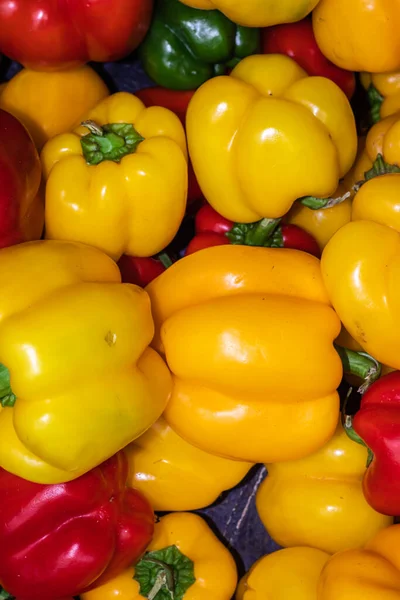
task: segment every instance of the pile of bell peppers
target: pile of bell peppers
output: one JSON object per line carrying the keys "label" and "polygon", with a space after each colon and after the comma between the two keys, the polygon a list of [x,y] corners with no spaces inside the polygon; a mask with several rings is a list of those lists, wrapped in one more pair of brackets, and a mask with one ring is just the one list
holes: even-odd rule
{"label": "pile of bell peppers", "polygon": [[[80,0],[0,1],[0,53],[22,65],[0,84],[0,469],[0,598],[8,600],[199,600],[263,600],[379,600],[400,598],[400,482],[400,74],[399,9],[392,1],[376,0],[366,8],[363,0],[247,0],[104,0],[100,3]],[[233,515],[226,514],[222,532],[198,513],[227,496],[239,485],[246,499],[239,535],[249,536],[246,508],[253,503],[262,528],[282,548],[244,566],[223,538]],[[138,59],[147,84],[120,87],[103,76],[103,62],[129,70]],[[257,468],[257,489],[250,493],[245,480]]]}

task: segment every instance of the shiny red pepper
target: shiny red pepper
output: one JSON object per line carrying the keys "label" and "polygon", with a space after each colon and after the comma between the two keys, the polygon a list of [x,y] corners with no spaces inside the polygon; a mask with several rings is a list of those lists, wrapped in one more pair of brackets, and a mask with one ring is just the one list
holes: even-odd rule
{"label": "shiny red pepper", "polygon": [[128,466],[125,454],[120,452],[103,464],[75,480],[64,484],[42,485],[29,482],[0,469],[0,585],[19,600],[53,600],[77,595],[114,577],[139,559],[151,541],[154,527],[154,515],[149,503],[138,491],[126,488]]}
{"label": "shiny red pepper", "polygon": [[264,219],[254,224],[236,224],[222,216],[209,205],[205,204],[198,212],[195,219],[195,235],[186,248],[185,255],[191,254],[207,247],[230,244],[236,244],[297,249],[311,254],[319,258],[321,253],[318,243],[310,234],[296,225],[282,224],[279,219]]}
{"label": "shiny red pepper", "polygon": [[350,99],[354,95],[356,84],[354,72],[347,71],[338,67],[332,63],[323,55],[316,42],[313,31],[311,19],[307,18],[295,23],[284,24],[262,29],[262,51],[266,54],[284,54],[292,58],[311,76],[322,76],[330,79],[336,83]]}
{"label": "shiny red pepper", "polygon": [[152,281],[164,272],[169,264],[159,259],[150,257],[135,257],[123,255],[117,263],[120,270],[123,283],[129,283],[137,285],[144,288]]}
{"label": "shiny red pepper", "polygon": [[350,438],[355,431],[356,441],[360,441],[366,445],[370,451],[369,465],[363,480],[364,494],[369,504],[377,511],[383,514],[394,516],[400,515],[400,371],[394,371],[383,376],[370,386],[362,398],[360,409],[352,420],[352,426],[349,430]]}
{"label": "shiny red pepper", "polygon": [[43,230],[44,218],[44,206],[39,194],[39,190],[41,178],[41,169],[40,160],[34,144],[24,126],[13,116],[0,108],[0,248],[40,238]]}
{"label": "shiny red pepper", "polygon": [[[180,119],[184,127],[185,125],[187,108],[196,90],[190,91],[180,91],[167,89],[160,86],[145,88],[135,93],[147,107],[154,106],[161,106],[170,110],[176,114]],[[188,205],[202,198],[202,193],[198,183],[190,160],[188,165]]]}
{"label": "shiny red pepper", "polygon": [[38,70],[56,70],[78,66],[90,61],[104,62],[117,60],[126,56],[140,44],[144,37],[150,24],[154,0],[0,0],[0,52],[30,68]]}

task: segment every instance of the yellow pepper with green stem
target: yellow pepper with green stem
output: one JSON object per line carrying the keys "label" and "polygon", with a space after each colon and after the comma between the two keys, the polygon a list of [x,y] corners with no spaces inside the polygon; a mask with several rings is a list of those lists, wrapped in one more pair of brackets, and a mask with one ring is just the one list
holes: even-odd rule
{"label": "yellow pepper with green stem", "polygon": [[120,283],[120,273],[115,263],[99,250],[79,244],[56,241],[40,241],[18,245],[0,251],[0,276],[2,283],[0,302],[0,386],[1,390],[0,433],[0,466],[25,479],[40,483],[58,483],[74,479],[101,463],[143,433],[162,413],[167,403],[171,387],[170,373],[160,356],[148,346],[153,338],[154,328],[148,295],[140,287]]}
{"label": "yellow pepper with green stem", "polygon": [[174,377],[174,389],[164,416],[171,427],[184,439],[207,452],[228,458],[252,462],[273,462],[298,458],[312,453],[325,444],[335,431],[339,413],[339,401],[336,389],[342,377],[342,364],[332,342],[340,332],[340,321],[330,306],[322,281],[318,259],[301,251],[228,245],[210,248],[186,257],[173,265],[146,288],[151,300],[156,333],[153,344],[165,357]]}
{"label": "yellow pepper with green stem", "polygon": [[46,199],[45,220],[46,238],[84,242],[100,249],[117,261],[123,254],[141,257],[151,256],[161,251],[171,242],[178,230],[185,212],[187,196],[188,174],[186,143],[183,126],[175,114],[162,107],[146,107],[135,95],[121,92],[108,97],[87,114],[86,127],[81,127],[75,132],[58,136],[50,140],[43,149],[41,156],[46,185]]}
{"label": "yellow pepper with green stem", "polygon": [[[356,156],[357,138],[353,113],[345,94],[330,80],[320,77],[310,77],[289,57],[282,55],[255,55],[242,60],[233,70],[230,76],[213,78],[197,90],[190,103],[187,114],[187,132],[190,155],[198,181],[205,197],[217,212],[234,222],[247,223],[266,218],[281,218],[287,213],[297,199],[307,197],[328,199],[337,189],[339,181],[350,169]],[[331,206],[331,202],[327,200],[323,205]]]}
{"label": "yellow pepper with green stem", "polygon": [[241,25],[251,27],[266,27],[283,23],[289,23],[299,21],[308,15],[315,7],[320,0],[280,0],[278,4],[275,0],[246,0],[246,2],[239,2],[236,0],[181,0],[182,3],[195,8],[207,10],[217,9],[223,13],[231,20]]}
{"label": "yellow pepper with green stem", "polygon": [[361,547],[378,531],[393,523],[393,519],[378,513],[370,507],[363,495],[362,480],[366,470],[367,456],[366,448],[351,441],[340,424],[333,438],[322,448],[312,455],[302,459],[267,465],[268,475],[257,491],[256,502],[258,514],[272,538],[283,547],[306,546],[317,548],[331,554],[344,549]]}

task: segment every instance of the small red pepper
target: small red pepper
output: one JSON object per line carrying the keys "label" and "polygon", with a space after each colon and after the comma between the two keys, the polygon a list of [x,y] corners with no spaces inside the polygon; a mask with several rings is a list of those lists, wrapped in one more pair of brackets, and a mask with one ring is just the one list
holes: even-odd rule
{"label": "small red pepper", "polygon": [[355,439],[369,448],[370,457],[368,466],[363,481],[364,494],[369,504],[377,511],[383,514],[394,516],[400,515],[400,371],[394,371],[383,376],[370,386],[362,397],[360,409],[352,419],[352,427],[347,428],[351,438],[355,434]]}
{"label": "small red pepper", "polygon": [[295,23],[282,24],[267,28],[261,30],[262,48],[263,54],[284,54],[292,58],[311,76],[322,76],[330,79],[336,83],[343,91],[349,99],[353,96],[356,86],[356,82],[354,73],[340,68],[329,61],[322,53],[317,44],[314,34],[311,20],[307,18]]}
{"label": "small red pepper", "polygon": [[123,255],[117,263],[120,270],[123,283],[128,283],[137,285],[144,288],[145,287],[165,271],[166,267],[161,261],[155,258],[148,257],[135,257]]}
{"label": "small red pepper", "polygon": [[[134,94],[148,107],[153,106],[161,106],[170,110],[176,114],[180,119],[185,128],[187,108],[196,90],[186,91],[181,91],[164,88],[160,86],[155,87],[145,88]],[[188,166],[188,205],[202,198],[202,193],[198,183],[190,160]]]}
{"label": "small red pepper", "polygon": [[24,126],[12,114],[0,109],[0,248],[4,248],[15,244],[41,238],[44,222],[44,207],[39,195],[39,189],[41,178],[41,169],[40,160],[34,144]]}
{"label": "small red pepper", "polygon": [[0,585],[19,600],[52,600],[78,595],[113,578],[141,557],[152,538],[154,527],[154,514],[148,502],[138,491],[126,487],[128,465],[125,453],[121,452],[98,467],[75,480],[63,484],[47,485],[32,483],[0,469]]}
{"label": "small red pepper", "polygon": [[321,254],[317,241],[307,232],[295,225],[282,224],[280,219],[263,219],[258,222],[250,224],[236,224],[222,216],[209,205],[205,204],[198,212],[195,219],[195,235],[186,248],[185,255],[191,254],[207,247],[228,244],[236,244],[297,249],[311,254],[319,258]]}

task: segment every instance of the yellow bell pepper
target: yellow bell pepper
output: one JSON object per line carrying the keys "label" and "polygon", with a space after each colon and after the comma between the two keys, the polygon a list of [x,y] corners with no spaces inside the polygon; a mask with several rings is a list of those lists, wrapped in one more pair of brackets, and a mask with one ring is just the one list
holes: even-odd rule
{"label": "yellow bell pepper", "polygon": [[[179,118],[167,109],[160,107],[145,108],[144,104],[132,94],[120,92],[105,99],[88,114],[90,135],[85,127],[80,127],[76,132],[58,136],[49,141],[44,148],[41,156],[46,185],[46,203],[45,218],[46,238],[79,241],[101,249],[115,260],[126,254],[140,257],[151,256],[161,251],[171,242],[178,230],[185,212],[187,196],[188,176],[185,133]],[[100,126],[113,124],[107,134]]]}
{"label": "yellow bell pepper", "polygon": [[85,114],[109,94],[108,88],[96,72],[87,65],[78,69],[55,72],[40,72],[24,69],[12,78],[0,95],[0,107],[15,115],[23,123],[30,133],[38,149],[41,149],[47,140],[56,135],[70,130],[79,125]]}
{"label": "yellow bell pepper", "polygon": [[329,554],[317,549],[306,547],[298,547],[281,550],[265,556],[255,563],[248,573],[241,580],[236,595],[236,600],[317,600],[317,584],[322,570],[329,558]]}
{"label": "yellow bell pepper", "polygon": [[342,375],[341,363],[332,343],[340,332],[340,322],[329,304],[322,281],[318,259],[301,251],[229,245],[209,248],[186,257],[173,265],[146,288],[151,299],[156,331],[154,346],[164,354],[174,377],[174,389],[164,416],[172,428],[186,440],[208,452],[229,458],[253,462],[273,462],[298,458],[312,453],[325,444],[335,431],[338,417],[338,398],[336,390]]}
{"label": "yellow bell pepper", "polygon": [[316,40],[323,54],[332,62],[342,68],[352,71],[359,71],[375,73],[382,73],[396,70],[400,68],[400,39],[398,33],[400,26],[400,5],[392,0],[334,0],[321,0],[313,13],[313,24]]}
{"label": "yellow bell pepper", "polygon": [[[178,597],[174,592],[174,588],[180,591],[179,597],[183,600],[230,600],[237,584],[237,572],[235,563],[229,552],[218,539],[200,516],[189,513],[173,513],[161,518],[155,526],[155,534],[147,553],[135,568],[128,569],[118,577],[100,587],[81,595],[81,600],[112,600],[116,598],[123,600],[142,600],[152,597],[157,589],[173,600]],[[155,559],[158,563],[151,563]]]}
{"label": "yellow bell pepper", "polygon": [[399,600],[400,596],[400,525],[394,525],[381,531],[362,549],[348,550],[334,555],[324,566],[318,584],[318,600]]}
{"label": "yellow bell pepper", "polygon": [[362,489],[362,480],[366,470],[367,456],[366,448],[351,441],[340,424],[334,436],[321,450],[303,459],[267,465],[268,475],[257,492],[256,501],[258,514],[272,538],[283,547],[310,546],[332,554],[344,549],[361,547],[379,530],[392,524],[392,518],[379,514],[370,507],[364,497]]}
{"label": "yellow bell pepper", "polygon": [[249,223],[265,218],[279,218],[286,214],[297,199],[306,196],[327,198],[335,192],[339,181],[351,168],[357,152],[357,137],[353,113],[345,94],[330,80],[320,77],[310,77],[289,57],[282,55],[255,55],[243,59],[228,76],[213,78],[198,89],[192,99],[187,112],[187,132],[190,155],[199,184],[209,203],[223,216],[235,222]]}
{"label": "yellow bell pepper", "polygon": [[40,483],[56,483],[72,480],[104,461],[144,432],[160,416],[166,405],[170,393],[171,381],[167,367],[155,351],[147,348],[153,336],[154,328],[148,295],[139,287],[120,283],[120,273],[115,263],[96,249],[79,244],[40,240],[0,250],[0,276],[2,283],[0,302],[0,360],[1,364],[0,466],[25,479]]}
{"label": "yellow bell pepper", "polygon": [[246,2],[239,2],[236,0],[180,0],[182,3],[194,8],[209,10],[217,9],[227,16],[231,20],[241,25],[249,27],[266,27],[278,24],[295,22],[300,20],[307,16],[314,8],[320,0],[280,0],[278,3],[274,0],[246,0]]}
{"label": "yellow bell pepper", "polygon": [[359,220],[372,221],[393,228],[400,233],[400,173],[393,173],[380,176],[372,179],[363,184],[357,193],[354,199],[352,209],[352,220]]}
{"label": "yellow bell pepper", "polygon": [[398,301],[400,290],[400,279],[398,269],[400,254],[400,234],[392,228],[370,221],[361,220],[351,222],[339,230],[330,241],[323,252],[321,263],[321,269],[326,288],[336,311],[349,334],[360,344],[363,349],[382,363],[395,369],[400,369],[400,340],[398,334],[400,323],[400,311]]}
{"label": "yellow bell pepper", "polygon": [[210,505],[226,490],[233,488],[243,479],[253,465],[249,463],[229,460],[209,454],[185,441],[173,431],[162,417],[148,431],[125,449],[130,467],[128,485],[141,491],[148,499],[156,511],[183,511],[200,509]]}
{"label": "yellow bell pepper", "polygon": [[400,70],[392,72],[386,73],[360,73],[360,79],[361,83],[368,93],[371,105],[374,122],[400,111]]}

